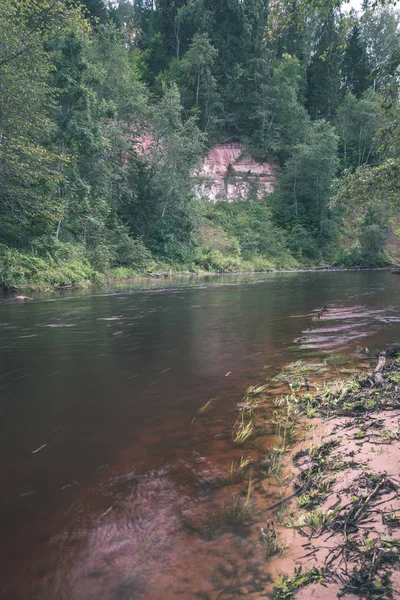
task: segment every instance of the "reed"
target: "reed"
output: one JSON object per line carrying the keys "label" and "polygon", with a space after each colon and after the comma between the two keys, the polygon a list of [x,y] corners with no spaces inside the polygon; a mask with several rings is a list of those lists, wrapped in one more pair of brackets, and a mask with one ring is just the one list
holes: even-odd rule
{"label": "reed", "polygon": [[204,415],[211,411],[214,407],[213,400],[214,399],[209,400],[203,405],[198,409],[198,414],[199,416]]}
{"label": "reed", "polygon": [[242,419],[239,424],[234,427],[233,432],[233,443],[237,445],[242,445],[250,439],[253,435],[254,429],[253,421],[251,420],[246,424],[242,415]]}

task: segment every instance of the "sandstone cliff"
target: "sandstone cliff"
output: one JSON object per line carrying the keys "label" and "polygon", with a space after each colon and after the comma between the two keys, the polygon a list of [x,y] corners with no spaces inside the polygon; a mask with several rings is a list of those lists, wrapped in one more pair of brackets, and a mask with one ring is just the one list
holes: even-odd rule
{"label": "sandstone cliff", "polygon": [[225,200],[232,201],[238,199],[246,199],[251,195],[260,198],[272,192],[276,178],[277,166],[270,163],[258,162],[246,151],[246,147],[241,142],[224,142],[214,146],[204,160],[200,169],[196,174],[201,180],[196,190],[199,197],[206,196],[210,201]]}

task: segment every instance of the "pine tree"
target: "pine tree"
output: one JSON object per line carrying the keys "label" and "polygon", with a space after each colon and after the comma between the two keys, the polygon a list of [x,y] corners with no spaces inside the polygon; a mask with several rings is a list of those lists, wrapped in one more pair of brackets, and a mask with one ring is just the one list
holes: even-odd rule
{"label": "pine tree", "polygon": [[307,100],[306,104],[312,118],[324,118],[331,120],[339,103],[340,99],[341,76],[340,72],[341,56],[341,42],[336,22],[336,12],[332,7],[326,20],[321,23],[317,38],[318,39],[314,56],[307,70]]}
{"label": "pine tree", "polygon": [[82,0],[82,2],[85,6],[90,16],[91,20],[105,22],[108,18],[108,12],[106,4],[104,0]]}
{"label": "pine tree", "polygon": [[358,98],[371,86],[369,62],[365,47],[361,39],[360,25],[355,25],[352,29],[349,37],[343,59],[342,68],[343,89],[347,92],[351,92]]}

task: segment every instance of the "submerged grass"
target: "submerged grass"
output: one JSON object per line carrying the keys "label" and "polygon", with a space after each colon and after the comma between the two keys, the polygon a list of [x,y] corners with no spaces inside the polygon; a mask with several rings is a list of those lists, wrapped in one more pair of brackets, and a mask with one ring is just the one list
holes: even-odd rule
{"label": "submerged grass", "polygon": [[291,384],[302,385],[305,378],[312,374],[319,375],[326,373],[329,369],[329,367],[326,362],[318,363],[309,363],[299,360],[300,361],[293,362],[285,366],[278,375],[274,376],[274,381],[287,383]]}
{"label": "submerged grass", "polygon": [[[292,459],[300,471],[293,483],[294,492],[282,498],[263,511],[272,510],[276,522],[312,539],[329,530],[332,536],[340,535],[344,543],[334,545],[333,563],[341,555],[345,568],[332,572],[329,559],[324,569],[296,570],[293,577],[280,577],[276,583],[274,600],[286,600],[293,598],[298,589],[312,583],[322,583],[327,577],[341,585],[343,591],[354,593],[366,598],[386,598],[389,586],[385,573],[390,555],[395,562],[399,561],[400,547],[393,538],[387,539],[361,536],[352,532],[369,513],[371,501],[388,488],[394,490],[385,479],[366,471],[351,491],[348,505],[338,502],[326,510],[323,505],[337,480],[337,472],[357,466],[351,458],[355,453],[343,454],[335,452],[340,440],[330,438],[300,451]],[[288,366],[275,380],[288,383],[292,391],[265,405],[266,385],[259,385],[247,387],[242,403],[238,404],[238,417],[232,430],[232,442],[238,446],[244,446],[251,441],[251,449],[260,451],[258,459],[243,456],[231,462],[226,481],[234,485],[244,480],[250,466],[255,468],[258,488],[262,492],[260,481],[269,476],[278,484],[282,484],[287,472],[282,475],[286,455],[298,438],[300,420],[305,417],[357,417],[352,423],[357,423],[356,439],[363,439],[368,433],[370,414],[388,406],[400,409],[400,363],[396,359],[384,367],[384,386],[377,384],[373,375],[356,375],[347,381],[339,380],[326,382],[310,394],[308,374],[324,375],[332,366],[338,375],[347,363],[332,355],[323,363],[306,363],[300,360]],[[251,474],[246,499],[239,493],[233,496],[232,500],[214,511],[200,529],[204,534],[212,536],[215,532],[250,525],[259,514],[250,498]],[[271,519],[260,529],[259,540],[267,558],[285,552],[285,546]],[[400,440],[400,422],[394,427],[386,427],[374,418],[374,435],[384,444]],[[399,526],[400,517],[397,511],[382,513],[382,521],[388,529]],[[295,496],[300,514],[291,514],[287,502]],[[266,453],[263,442],[265,436],[270,436],[272,448]]]}
{"label": "submerged grass", "polygon": [[278,532],[276,532],[275,527],[273,521],[269,519],[265,528],[261,527],[260,530],[260,535],[261,543],[265,551],[265,557],[268,558],[277,554],[283,555],[286,551],[287,547],[285,543]]}
{"label": "submerged grass", "polygon": [[250,457],[241,456],[239,461],[232,461],[228,471],[228,478],[231,484],[233,484],[243,480],[245,476],[247,469],[252,462]]}
{"label": "submerged grass", "polygon": [[[330,531],[330,537],[338,536],[327,556],[324,570],[314,570],[303,573],[297,570],[292,578],[281,577],[276,583],[275,594],[276,600],[293,598],[298,588],[309,583],[323,583],[327,578],[340,585],[340,595],[350,594],[368,599],[379,598],[392,599],[394,591],[390,581],[390,574],[400,563],[400,539],[391,537],[392,530],[400,526],[400,516],[398,510],[383,511],[375,508],[386,501],[380,498],[392,493],[387,502],[397,497],[398,485],[384,473],[374,473],[365,465],[360,465],[333,451],[340,445],[340,437],[317,444],[311,444],[308,450],[301,450],[293,458],[301,470],[294,486],[298,490],[297,505],[305,512],[299,516],[290,514],[282,508],[274,514],[280,523],[310,538],[319,538],[323,532]],[[349,416],[351,421],[344,421],[356,430],[352,435],[357,440],[370,436],[369,429],[373,430],[374,440],[380,439],[382,444],[398,442],[400,438],[400,424],[394,427],[383,427],[384,420],[370,417],[373,412],[400,408],[400,391],[396,385],[400,380],[400,365],[396,355],[381,371],[355,376],[347,382],[340,381],[325,387],[317,395],[289,396],[289,400],[305,415],[310,409],[324,416]],[[319,507],[329,494],[336,479],[334,473],[347,468],[355,468],[362,473],[342,493],[341,500],[328,510]],[[382,523],[388,530],[390,536],[384,535],[372,525],[365,526],[376,512],[382,514]],[[318,541],[311,547],[318,548]],[[377,372],[383,373],[381,377],[376,376]],[[355,456],[353,451],[348,456]]]}
{"label": "submerged grass", "polygon": [[214,407],[213,400],[214,399],[209,400],[203,405],[198,409],[198,414],[199,416],[204,415],[211,411]]}
{"label": "submerged grass", "polygon": [[234,427],[233,432],[233,443],[237,445],[242,445],[250,439],[253,435],[254,429],[253,421],[249,421],[246,425],[243,418],[242,420],[238,425]]}
{"label": "submerged grass", "polygon": [[226,503],[214,510],[205,522],[201,525],[200,529],[203,534],[212,535],[219,531],[240,526],[246,526],[250,525],[255,514],[255,508],[251,499],[252,478],[250,477],[248,484],[246,496],[244,497],[239,494],[234,495],[231,501]]}

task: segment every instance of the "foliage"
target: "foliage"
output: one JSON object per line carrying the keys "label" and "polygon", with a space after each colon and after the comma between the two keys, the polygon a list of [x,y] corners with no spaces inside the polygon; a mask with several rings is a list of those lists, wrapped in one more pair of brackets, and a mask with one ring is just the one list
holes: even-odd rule
{"label": "foliage", "polygon": [[319,583],[323,581],[324,577],[323,571],[314,567],[308,571],[302,572],[300,567],[296,572],[294,576],[290,578],[288,577],[279,577],[276,583],[274,599],[277,600],[289,600],[293,598],[297,590],[312,583]]}
{"label": "foliage", "polygon": [[[332,236],[332,222],[329,202],[333,194],[334,186],[334,179],[338,168],[337,147],[338,139],[331,125],[322,119],[313,123],[310,127],[307,142],[296,145],[292,155],[282,170],[277,193],[278,201],[275,206],[275,217],[280,224],[290,225],[294,236],[303,240],[303,245],[297,249],[293,243],[292,247],[300,257],[303,253],[308,258],[314,259],[318,257],[318,248],[323,247]],[[304,242],[307,238],[307,232],[312,233],[314,239],[320,240],[318,244],[308,242],[308,246],[304,246]]]}
{"label": "foliage", "polygon": [[[83,0],[80,4],[66,0],[0,0],[0,242],[5,248],[3,274],[8,281],[38,280],[44,243],[49,263],[72,264],[58,256],[68,248],[79,248],[82,281],[98,274],[146,272],[157,261],[165,268],[220,271],[261,270],[336,260],[340,263],[385,264],[388,259],[385,247],[391,230],[395,228],[398,205],[400,141],[399,83],[400,45],[398,13],[384,2],[366,2],[360,15],[344,13],[342,0],[285,0],[281,2],[261,0],[181,0],[170,2]],[[280,170],[274,195],[261,199],[255,187],[246,202],[206,204],[195,197],[196,170],[208,149],[217,141],[240,140],[257,160],[274,162]],[[20,277],[15,269],[19,262],[24,265]],[[68,270],[75,283],[81,276]],[[337,186],[339,191],[335,202],[330,202]]]}
{"label": "foliage", "polygon": [[341,163],[344,168],[350,168],[373,163],[376,158],[377,146],[377,142],[376,137],[378,132],[379,120],[379,106],[380,98],[378,94],[372,90],[368,90],[359,100],[353,93],[349,92],[344,98],[336,113],[334,121],[338,135],[340,136],[340,145]]}
{"label": "foliage", "polygon": [[44,257],[12,250],[4,246],[0,246],[0,282],[5,288],[24,287],[39,289],[49,289],[53,287],[61,287],[65,285],[73,285],[77,287],[86,287],[92,283],[101,283],[105,281],[100,273],[96,271],[76,246],[65,245],[62,249],[65,255],[64,259],[48,255]]}
{"label": "foliage", "polygon": [[241,201],[232,202],[220,201],[213,205],[206,205],[205,216],[208,222],[214,226],[218,224],[229,237],[231,246],[224,250],[236,258],[242,256],[244,260],[253,260],[257,257],[264,257],[270,260],[272,264],[284,264],[288,266],[295,266],[295,262],[291,257],[288,250],[284,232],[274,225],[272,219],[272,212],[270,204],[267,200],[253,202],[249,201],[245,203]]}
{"label": "foliage", "polygon": [[301,80],[301,73],[299,60],[285,53],[279,61],[273,60],[269,56],[261,57],[257,62],[257,68],[254,76],[256,85],[253,103],[253,114],[249,116],[249,123],[247,127],[247,136],[250,136],[250,147],[258,156],[276,156],[282,161],[288,154],[296,143],[304,141],[307,132],[308,118],[307,112],[299,100]]}

